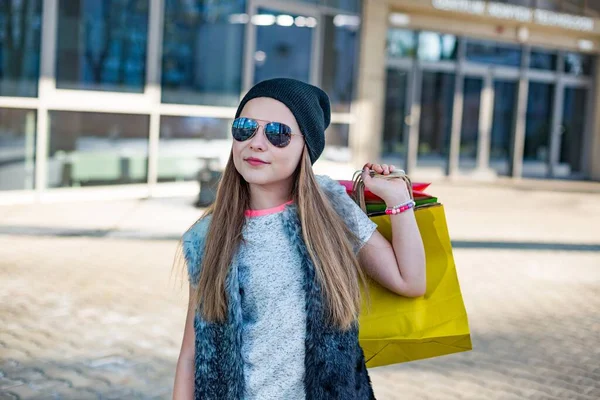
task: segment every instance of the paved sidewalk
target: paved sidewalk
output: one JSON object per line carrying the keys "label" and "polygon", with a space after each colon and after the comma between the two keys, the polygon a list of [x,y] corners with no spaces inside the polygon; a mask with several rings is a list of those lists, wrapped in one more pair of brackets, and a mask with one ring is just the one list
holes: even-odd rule
{"label": "paved sidewalk", "polygon": [[[194,199],[160,199],[141,201],[65,203],[0,207],[0,399],[169,399],[184,322],[187,292],[178,267],[172,270],[178,237],[201,213],[191,205]],[[470,321],[474,349],[470,352],[369,370],[378,399],[600,399],[600,385],[600,193],[551,192],[502,186],[437,183],[430,188],[445,204],[460,281]]]}

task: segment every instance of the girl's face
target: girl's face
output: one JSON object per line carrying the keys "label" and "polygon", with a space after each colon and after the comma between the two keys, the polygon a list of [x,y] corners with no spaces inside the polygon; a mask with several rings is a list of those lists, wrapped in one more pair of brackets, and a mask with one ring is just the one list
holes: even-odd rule
{"label": "girl's face", "polygon": [[[256,133],[248,140],[241,142],[233,139],[232,151],[234,164],[237,170],[249,184],[266,185],[283,181],[291,177],[300,161],[305,142],[302,136],[292,135],[290,143],[284,148],[277,148],[269,142],[263,130],[267,122],[279,122],[287,125],[292,129],[292,133],[302,134],[293,114],[283,103],[271,98],[262,97],[253,99],[246,103],[240,114],[240,117],[252,118],[257,120],[260,125]],[[263,161],[265,163],[252,163],[248,162],[249,157]]]}

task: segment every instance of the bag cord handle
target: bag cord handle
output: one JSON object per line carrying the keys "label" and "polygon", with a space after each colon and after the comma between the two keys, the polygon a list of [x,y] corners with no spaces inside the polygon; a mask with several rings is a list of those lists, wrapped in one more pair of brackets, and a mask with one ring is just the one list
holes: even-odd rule
{"label": "bag cord handle", "polygon": [[[356,203],[366,214],[366,206],[364,192],[365,188],[362,176],[363,170],[357,170],[353,175],[353,187],[351,196]],[[387,175],[379,174],[373,170],[369,170],[370,177],[389,180],[394,179],[402,179],[406,183],[411,200],[414,200],[412,185],[412,182],[404,170],[396,170]]]}

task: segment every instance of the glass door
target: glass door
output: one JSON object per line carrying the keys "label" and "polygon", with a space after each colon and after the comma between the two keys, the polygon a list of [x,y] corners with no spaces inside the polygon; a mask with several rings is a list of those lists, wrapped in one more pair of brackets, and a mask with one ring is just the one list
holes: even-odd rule
{"label": "glass door", "polygon": [[542,82],[530,82],[529,86],[528,99],[526,118],[525,141],[523,163],[523,177],[545,178],[548,174],[548,165],[550,153],[550,140],[552,128],[552,117],[555,89],[554,84]]}
{"label": "glass door", "polygon": [[402,166],[406,157],[406,136],[408,133],[408,126],[409,122],[407,103],[409,72],[403,69],[389,67],[386,76],[386,87],[385,108],[382,155],[386,160],[387,163],[392,163],[396,165]]}
{"label": "glass door", "polygon": [[562,113],[562,123],[560,133],[560,147],[558,165],[555,169],[557,177],[579,177],[582,173],[582,152],[585,129],[586,113],[588,97],[588,90],[585,88],[566,87],[564,93],[564,101]]}
{"label": "glass door", "polygon": [[517,96],[517,90],[518,86],[516,81],[504,80],[495,80],[494,85],[493,115],[492,120],[490,155],[490,167],[500,175],[509,175],[510,158],[512,157],[512,149],[515,121],[515,115]]}
{"label": "glass door", "polygon": [[417,167],[421,169],[434,170],[443,174],[448,162],[454,96],[455,86],[455,74],[447,72],[437,72],[423,71],[422,76],[421,109],[421,115],[419,123],[419,142],[417,160]]}
{"label": "glass door", "polygon": [[459,167],[461,171],[471,171],[475,169],[477,165],[478,145],[478,139],[480,134],[481,122],[481,108],[482,92],[484,85],[484,80],[479,77],[465,77],[463,89],[463,111],[461,127],[460,147],[459,154]]}
{"label": "glass door", "polygon": [[274,6],[268,1],[259,0],[251,2],[250,30],[246,64],[247,72],[245,85],[247,90],[256,83],[266,79],[277,77],[285,77],[297,79],[306,82],[313,83],[317,74],[318,62],[317,41],[319,37],[320,23],[319,16],[299,6]]}

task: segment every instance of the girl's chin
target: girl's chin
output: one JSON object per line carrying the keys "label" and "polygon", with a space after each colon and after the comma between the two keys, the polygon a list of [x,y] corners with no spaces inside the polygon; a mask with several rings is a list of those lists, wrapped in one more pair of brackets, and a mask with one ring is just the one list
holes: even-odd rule
{"label": "girl's chin", "polygon": [[265,171],[249,170],[245,169],[242,174],[246,182],[254,184],[262,184],[269,183],[271,180],[270,174]]}

